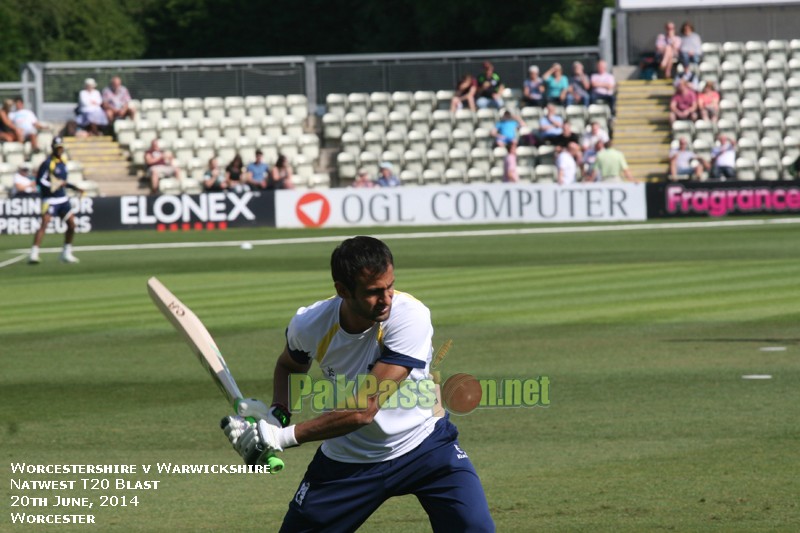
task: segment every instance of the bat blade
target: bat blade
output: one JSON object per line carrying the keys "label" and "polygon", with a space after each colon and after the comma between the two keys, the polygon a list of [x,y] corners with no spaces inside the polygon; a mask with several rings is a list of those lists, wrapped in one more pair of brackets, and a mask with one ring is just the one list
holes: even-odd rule
{"label": "bat blade", "polygon": [[186,306],[179,300],[156,278],[152,276],[147,284],[149,293],[151,298],[162,313],[182,335],[197,357],[199,361],[219,387],[223,394],[231,405],[235,407],[236,402],[241,399],[242,395],[215,342],[199,318]]}

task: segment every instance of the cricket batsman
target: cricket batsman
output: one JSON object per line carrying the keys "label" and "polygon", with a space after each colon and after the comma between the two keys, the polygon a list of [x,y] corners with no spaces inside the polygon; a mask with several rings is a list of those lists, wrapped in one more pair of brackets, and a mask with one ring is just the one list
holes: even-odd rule
{"label": "cricket batsman", "polygon": [[[394,496],[415,495],[427,513],[434,532],[491,532],[495,530],[481,482],[466,453],[460,448],[457,430],[447,417],[433,417],[433,410],[416,406],[412,408],[379,408],[377,394],[369,397],[366,410],[330,410],[313,419],[292,426],[289,404],[289,374],[306,374],[315,360],[329,380],[341,375],[354,381],[357,374],[372,373],[378,382],[427,379],[432,356],[432,328],[429,309],[410,295],[394,290],[393,257],[388,247],[378,239],[362,236],[345,240],[332,253],[331,266],[336,296],[299,309],[286,330],[287,343],[275,366],[273,404],[269,407],[256,400],[241,400],[237,416],[226,417],[221,424],[234,449],[249,463],[266,464],[267,455],[309,442],[323,440],[291,502],[280,531],[284,533],[315,532],[351,532],[357,530],[384,501]],[[247,423],[245,416],[257,419],[255,424]]]}
{"label": "cricket batsman", "polygon": [[28,261],[29,264],[40,264],[39,248],[46,229],[53,215],[59,216],[67,225],[64,248],[59,258],[59,262],[70,263],[79,263],[78,259],[72,255],[72,242],[75,229],[74,216],[65,189],[70,188],[83,193],[83,190],[67,182],[67,175],[66,158],[64,154],[64,145],[61,137],[55,137],[52,143],[52,155],[43,162],[38,170],[36,180],[42,199],[42,223],[35,235],[34,241]]}

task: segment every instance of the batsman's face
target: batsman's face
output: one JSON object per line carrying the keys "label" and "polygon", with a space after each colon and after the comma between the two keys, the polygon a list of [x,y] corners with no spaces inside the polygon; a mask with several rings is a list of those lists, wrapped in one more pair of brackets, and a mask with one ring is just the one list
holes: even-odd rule
{"label": "batsman's face", "polygon": [[362,276],[349,303],[351,310],[364,319],[375,322],[383,322],[389,318],[394,290],[394,281],[393,268],[391,264],[384,273]]}

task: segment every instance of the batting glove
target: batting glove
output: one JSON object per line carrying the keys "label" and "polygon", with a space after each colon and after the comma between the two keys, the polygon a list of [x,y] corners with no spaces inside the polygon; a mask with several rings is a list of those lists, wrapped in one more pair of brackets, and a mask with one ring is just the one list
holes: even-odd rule
{"label": "batting glove", "polygon": [[272,453],[282,451],[286,448],[298,445],[295,435],[295,425],[284,428],[276,427],[261,419],[255,424],[251,424],[239,416],[230,416],[224,418],[221,423],[221,427],[239,455],[243,457],[247,464],[260,465],[266,464],[268,456]]}
{"label": "batting glove", "polygon": [[281,428],[288,426],[288,423],[291,416],[282,408],[276,404],[270,407],[256,399],[240,399],[237,405],[237,413],[241,416],[246,418],[251,417],[257,420],[264,420],[269,424]]}

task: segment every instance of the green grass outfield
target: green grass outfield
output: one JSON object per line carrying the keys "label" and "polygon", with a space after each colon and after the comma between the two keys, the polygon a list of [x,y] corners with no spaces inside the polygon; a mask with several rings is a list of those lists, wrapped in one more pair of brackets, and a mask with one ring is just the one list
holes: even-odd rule
{"label": "green grass outfield", "polygon": [[[453,349],[440,367],[445,377],[464,371],[480,378],[551,377],[551,407],[485,410],[453,419],[461,432],[460,441],[480,474],[498,531],[799,531],[800,523],[800,223],[757,226],[387,240],[395,255],[397,287],[422,300],[432,311],[435,347],[452,337]],[[10,464],[236,464],[240,462],[216,424],[228,412],[220,393],[146,294],[146,279],[155,274],[200,316],[216,340],[244,394],[269,401],[274,360],[283,347],[285,327],[297,308],[334,294],[328,266],[333,242],[258,246],[248,252],[235,247],[76,252],[80,265],[61,265],[50,252],[36,268],[21,262],[0,268],[0,509],[0,531],[276,531],[317,445],[309,444],[282,454],[288,468],[275,476],[154,473],[131,475],[11,475]],[[121,232],[77,235],[76,245],[212,240],[251,240],[345,234],[345,230],[291,230],[253,229],[190,233]],[[362,531],[411,533],[431,530],[425,513],[413,496],[390,500],[363,526]],[[158,490],[11,491],[10,478],[31,480],[99,478],[160,481]],[[9,512],[95,514],[96,527],[12,525]],[[90,497],[94,508],[10,507],[12,495],[39,497]],[[31,237],[0,236],[0,262],[16,257],[7,251],[29,246]],[[138,506],[99,508],[101,495],[138,496]],[[771,374],[772,380],[742,380],[743,374]],[[367,233],[439,230],[382,228]],[[43,246],[60,246],[61,237],[50,235]],[[760,351],[777,345],[786,351]]]}

